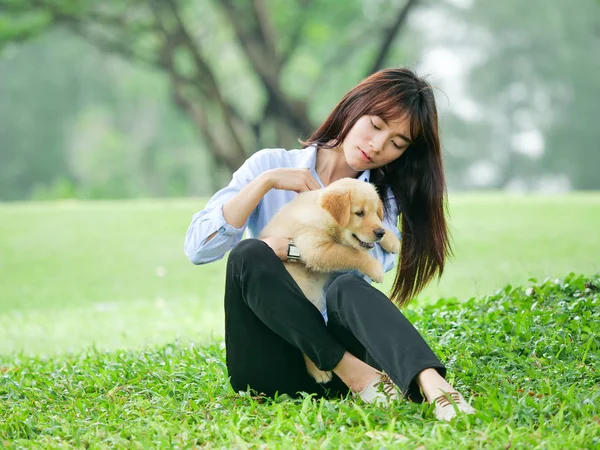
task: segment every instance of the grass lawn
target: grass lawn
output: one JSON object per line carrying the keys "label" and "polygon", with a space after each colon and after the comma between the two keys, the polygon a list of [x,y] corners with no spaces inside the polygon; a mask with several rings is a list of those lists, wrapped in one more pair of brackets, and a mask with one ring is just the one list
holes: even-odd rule
{"label": "grass lawn", "polygon": [[67,448],[395,448],[427,449],[514,448],[565,449],[600,448],[599,420],[600,410],[600,344],[597,331],[600,320],[600,280],[571,276],[563,282],[550,281],[525,289],[507,289],[480,301],[457,302],[445,300],[406,312],[448,366],[454,384],[471,399],[477,413],[472,416],[460,416],[449,424],[435,420],[430,406],[402,401],[387,408],[364,404],[350,397],[340,400],[279,398],[273,401],[232,392],[227,382],[222,347],[169,344],[142,351],[84,352],[72,357],[0,357],[0,442],[10,447]]}
{"label": "grass lawn", "polygon": [[[0,204],[0,354],[22,351],[28,354],[46,354],[76,352],[94,345],[98,350],[132,348],[171,342],[175,339],[198,342],[222,335],[222,300],[224,285],[224,260],[200,267],[191,265],[183,253],[183,240],[192,214],[203,206],[204,200],[169,200]],[[529,278],[562,277],[571,272],[588,275],[600,272],[600,194],[574,194],[557,197],[514,197],[498,194],[463,194],[451,196],[450,211],[455,254],[440,282],[432,284],[413,305],[430,303],[441,297],[466,299],[491,293],[507,284],[524,285]],[[394,278],[390,272],[381,288],[388,291]]]}
{"label": "grass lawn", "polygon": [[[245,448],[272,441],[272,446],[343,446],[428,448],[479,447],[600,448],[599,425],[598,307],[597,278],[586,291],[586,280],[573,276],[568,283],[541,282],[546,278],[563,278],[572,272],[589,276],[600,272],[600,194],[572,194],[555,197],[490,194],[451,195],[450,206],[455,253],[440,283],[431,286],[405,311],[447,363],[458,386],[473,396],[478,416],[459,419],[450,425],[437,423],[425,405],[402,404],[391,413],[351,401],[293,401],[286,399],[263,403],[258,399],[233,395],[226,382],[221,345],[224,261],[200,267],[191,266],[182,253],[183,239],[192,214],[203,206],[203,200],[169,200],[0,204],[0,380],[0,442],[18,446],[123,446],[137,448],[202,445]],[[531,276],[541,281],[529,294],[503,286],[526,286]],[[388,290],[393,279],[390,273],[381,289]]]}

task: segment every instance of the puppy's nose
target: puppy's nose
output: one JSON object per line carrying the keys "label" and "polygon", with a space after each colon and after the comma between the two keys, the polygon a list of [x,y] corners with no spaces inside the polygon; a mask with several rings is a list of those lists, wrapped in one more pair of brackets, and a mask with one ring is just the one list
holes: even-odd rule
{"label": "puppy's nose", "polygon": [[378,240],[382,239],[386,232],[384,228],[381,228],[374,230],[374,232],[375,235],[377,240]]}

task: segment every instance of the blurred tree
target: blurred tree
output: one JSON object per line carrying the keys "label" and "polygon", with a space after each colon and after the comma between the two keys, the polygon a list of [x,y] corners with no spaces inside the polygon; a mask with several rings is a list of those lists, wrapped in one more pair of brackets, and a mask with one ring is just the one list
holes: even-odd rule
{"label": "blurred tree", "polygon": [[[464,90],[439,99],[452,106],[442,120],[448,178],[451,188],[538,188],[546,178],[581,189],[600,188],[600,177],[595,173],[600,161],[597,99],[600,95],[600,8],[597,0],[576,0],[568,5],[559,0],[489,2],[460,0],[418,4],[408,0],[267,0],[233,0],[194,2],[187,0],[112,0],[102,3],[85,0],[0,0],[0,149],[0,199],[72,195],[87,196],[138,196],[204,194],[217,188],[250,153],[262,147],[295,147],[299,137],[306,137],[346,90],[377,68],[436,57],[440,74],[460,72]],[[452,48],[455,67],[440,67],[448,62],[436,50]],[[452,107],[470,100],[470,114]],[[434,73],[434,86],[443,80]]]}
{"label": "blurred tree", "polygon": [[[57,29],[32,39],[25,45],[10,45],[0,55],[0,136],[0,200],[12,200],[28,198],[97,197],[126,197],[205,194],[221,186],[222,181],[211,185],[210,156],[195,134],[193,125],[170,101],[167,76],[133,65],[119,57],[107,55],[64,30]],[[124,170],[128,171],[126,182],[114,182]],[[119,142],[119,149],[112,145]]]}
{"label": "blurred tree", "polygon": [[[446,40],[446,44],[462,50],[466,58],[464,64],[471,66],[465,83],[467,92],[479,109],[477,117],[470,119],[470,132],[462,142],[462,150],[456,155],[467,170],[487,164],[491,175],[484,186],[502,188],[517,185],[533,189],[546,179],[557,181],[564,179],[575,189],[600,189],[600,129],[596,123],[600,114],[597,100],[600,96],[600,10],[597,0],[574,0],[567,6],[563,0],[506,0],[501,2],[474,1],[465,9],[464,2],[448,1],[440,6],[451,21],[463,24],[464,33],[458,33]],[[453,117],[453,126],[460,128],[458,117]],[[471,141],[471,152],[464,151]]]}
{"label": "blurred tree", "polygon": [[[267,3],[263,0],[225,0],[209,2],[194,2],[187,0],[110,0],[102,3],[89,0],[0,0],[0,45],[22,41],[57,26],[65,27],[100,48],[164,72],[169,75],[173,100],[193,121],[216,162],[229,171],[235,170],[255,149],[265,146],[292,146],[298,137],[306,137],[314,128],[307,106],[332,67],[350,57],[358,41],[369,56],[358,77],[363,77],[384,66],[395,39],[418,0],[408,0],[395,7],[397,2],[385,0],[372,7],[358,0],[343,2],[331,0],[298,0],[294,2],[275,0]],[[379,14],[368,14],[365,9],[378,9]]]}
{"label": "blurred tree", "polygon": [[[0,97],[2,101],[0,105],[0,198],[13,200],[26,197],[41,186],[51,184],[58,173],[63,175],[65,182],[73,178],[69,175],[68,162],[64,157],[64,135],[70,121],[90,98],[111,98],[110,93],[97,76],[89,77],[90,73],[102,75],[97,67],[90,67],[85,64],[70,64],[78,46],[73,42],[63,42],[62,46],[55,46],[56,42],[46,42],[30,47],[26,55],[12,49],[5,50],[0,61]],[[89,88],[85,95],[82,91],[82,78]],[[8,68],[17,76],[5,76]]]}

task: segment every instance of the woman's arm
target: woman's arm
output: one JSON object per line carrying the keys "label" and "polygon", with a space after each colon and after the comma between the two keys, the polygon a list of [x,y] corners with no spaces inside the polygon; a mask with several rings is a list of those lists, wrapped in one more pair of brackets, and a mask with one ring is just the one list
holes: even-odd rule
{"label": "woman's arm", "polygon": [[[300,192],[321,188],[308,169],[278,168],[264,170],[264,166],[257,162],[258,154],[254,155],[237,171],[228,187],[218,192],[209,202],[206,208],[195,215],[186,235],[185,252],[189,259],[195,264],[203,264],[220,259],[228,251],[240,241],[250,216],[267,192],[272,188]],[[280,258],[284,259],[287,252],[287,243],[279,242],[273,245],[267,242],[274,250]]]}
{"label": "woman's arm", "polygon": [[262,173],[269,169],[267,152],[259,151],[251,156],[234,174],[228,186],[215,193],[203,209],[194,215],[186,233],[184,248],[185,253],[190,261],[197,265],[219,260],[241,240],[247,225],[247,220],[235,227],[228,223],[223,212],[224,205],[237,196],[246,187]]}
{"label": "woman's arm", "polygon": [[[273,187],[273,183],[269,174],[270,171],[267,171],[257,177],[248,184],[235,196],[222,206],[223,217],[228,224],[235,228],[240,228],[245,224],[253,210],[254,210],[266,193],[270,191]],[[205,242],[208,243],[217,233],[216,231],[208,237]]]}
{"label": "woman's arm", "polygon": [[[240,228],[248,219],[250,215],[259,203],[266,193],[273,189],[292,190],[297,192],[301,192],[320,188],[320,186],[307,169],[290,169],[280,168],[266,171],[253,180],[247,185],[234,197],[223,205],[223,216],[228,224],[236,228]],[[206,240],[208,241],[217,233],[214,233]]]}

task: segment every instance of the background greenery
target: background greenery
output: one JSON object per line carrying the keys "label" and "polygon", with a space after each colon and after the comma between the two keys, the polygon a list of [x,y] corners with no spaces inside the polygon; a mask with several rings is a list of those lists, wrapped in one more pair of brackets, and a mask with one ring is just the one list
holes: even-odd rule
{"label": "background greenery", "polygon": [[408,64],[427,77],[435,87],[441,116],[449,183],[453,190],[489,188],[556,191],[599,188],[600,138],[597,122],[600,91],[600,4],[595,0],[542,0],[490,2],[470,0],[429,2],[424,0],[294,0],[229,0],[225,1],[153,0],[0,0],[0,196],[0,200],[67,198],[177,197],[209,194],[222,185],[249,154],[263,147],[298,147],[297,139],[307,137],[344,93],[374,69]]}
{"label": "background greenery", "polygon": [[[599,190],[600,4],[597,0],[541,0],[489,2],[478,0],[205,0],[0,0],[0,439],[0,445],[12,448],[169,448],[173,447],[240,448],[598,448],[599,387],[598,339],[600,272],[600,201]],[[222,338],[224,261],[194,268],[183,255],[183,238],[191,218],[249,154],[263,147],[294,147],[316,127],[346,91],[376,69],[405,65],[413,67],[436,87],[450,192],[450,220],[455,252],[440,283],[432,285],[404,311],[447,364],[452,382],[472,401],[478,413],[446,424],[435,421],[429,406],[403,403],[386,410],[352,400],[277,399],[273,401],[233,393],[227,382]],[[393,278],[389,273],[381,289],[388,291]]]}

